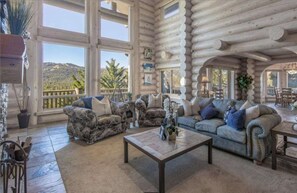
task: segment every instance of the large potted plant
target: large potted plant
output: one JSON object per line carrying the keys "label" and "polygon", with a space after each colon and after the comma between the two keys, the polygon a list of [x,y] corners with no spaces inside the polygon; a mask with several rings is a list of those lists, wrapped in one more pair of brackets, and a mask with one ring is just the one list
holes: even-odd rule
{"label": "large potted plant", "polygon": [[246,99],[246,94],[248,90],[249,90],[251,85],[253,81],[253,79],[250,75],[246,74],[240,74],[237,78],[238,86],[241,91],[243,101],[244,100]]}
{"label": "large potted plant", "polygon": [[[23,44],[30,39],[30,35],[27,31],[28,27],[33,16],[32,7],[32,3],[30,3],[25,0],[8,0],[4,3],[6,3],[6,9],[1,8],[1,16],[5,18],[4,24],[6,25],[6,29],[7,33],[19,38],[21,36],[24,40]],[[24,69],[24,73],[23,82],[21,87],[21,91],[18,92],[14,84],[12,84],[13,89],[16,97],[18,106],[20,112],[18,115],[17,114],[20,128],[27,128],[29,123],[30,113],[28,113],[28,102],[30,94],[30,89],[27,82],[26,71],[29,66],[28,58],[25,50],[23,58]],[[18,47],[18,45],[14,45],[14,47]],[[6,31],[1,28],[1,31]]]}

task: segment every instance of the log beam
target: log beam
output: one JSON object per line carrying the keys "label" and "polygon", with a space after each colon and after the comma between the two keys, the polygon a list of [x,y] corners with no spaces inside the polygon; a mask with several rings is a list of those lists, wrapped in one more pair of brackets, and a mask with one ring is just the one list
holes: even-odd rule
{"label": "log beam", "polygon": [[264,62],[271,61],[271,57],[258,52],[245,52],[247,53],[238,54],[238,55],[248,58],[253,59]]}
{"label": "log beam", "polygon": [[296,54],[297,54],[297,46],[292,46],[290,47],[285,47],[282,49],[288,50]]}
{"label": "log beam", "polygon": [[284,29],[280,27],[274,27],[270,29],[269,30],[269,38],[272,40],[277,41],[281,41],[285,40],[288,34],[288,32]]}
{"label": "log beam", "polygon": [[213,43],[213,48],[219,50],[224,50],[228,48],[229,47],[228,43],[227,43],[224,41],[217,39],[219,40],[215,40]]}

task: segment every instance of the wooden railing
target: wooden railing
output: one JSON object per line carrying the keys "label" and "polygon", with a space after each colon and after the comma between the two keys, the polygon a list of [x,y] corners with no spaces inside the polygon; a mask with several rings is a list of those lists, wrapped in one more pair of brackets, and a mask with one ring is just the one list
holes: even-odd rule
{"label": "wooden railing", "polygon": [[[43,91],[43,109],[52,109],[63,108],[64,106],[71,105],[74,101],[79,99],[80,98],[85,96],[85,94],[77,94],[77,92],[73,89],[64,89],[60,90],[47,90]],[[113,93],[113,89],[101,89],[100,91],[101,95],[108,96],[112,100],[117,102],[122,101],[122,98],[118,92],[117,91],[113,97],[112,98]],[[123,98],[123,100],[127,100],[128,98],[128,90],[126,87],[125,89],[121,89]]]}

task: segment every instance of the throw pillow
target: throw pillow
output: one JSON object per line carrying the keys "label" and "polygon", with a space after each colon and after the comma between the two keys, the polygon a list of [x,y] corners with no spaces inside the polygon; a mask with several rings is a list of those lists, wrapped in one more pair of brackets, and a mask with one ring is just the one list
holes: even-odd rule
{"label": "throw pillow", "polygon": [[189,101],[182,99],[182,105],[183,105],[185,117],[186,116],[198,115],[200,110],[200,108],[197,97],[195,97],[195,98],[190,101]]}
{"label": "throw pillow", "polygon": [[244,126],[245,112],[246,114],[245,109],[243,110],[238,110],[237,112],[235,108],[233,108],[230,112],[228,116],[227,125],[238,130],[243,130]]}
{"label": "throw pillow", "polygon": [[232,108],[231,104],[230,107],[229,105],[226,111],[225,111],[223,119],[225,123],[226,124],[227,124],[228,116]]}
{"label": "throw pillow", "polygon": [[249,108],[253,106],[253,104],[247,100],[240,108],[239,110],[243,110]]}
{"label": "throw pillow", "polygon": [[248,124],[251,120],[252,120],[259,117],[260,116],[260,112],[259,105],[257,105],[246,109],[245,125],[246,128]]}
{"label": "throw pillow", "polygon": [[220,111],[216,110],[212,103],[210,104],[204,108],[201,112],[201,116],[203,120],[210,119],[211,119],[217,116],[219,112]]}
{"label": "throw pillow", "polygon": [[156,96],[152,94],[150,94],[148,100],[148,108],[162,108],[162,96],[163,95],[159,94]]}
{"label": "throw pillow", "polygon": [[96,98],[93,97],[92,100],[92,109],[95,113],[97,116],[108,115],[112,114],[111,111],[111,107],[109,99],[106,97],[105,97],[100,101]]}

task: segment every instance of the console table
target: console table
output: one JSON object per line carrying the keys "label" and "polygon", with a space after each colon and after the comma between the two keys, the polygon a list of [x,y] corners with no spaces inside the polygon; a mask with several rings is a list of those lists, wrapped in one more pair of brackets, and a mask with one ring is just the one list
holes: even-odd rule
{"label": "console table", "polygon": [[[293,125],[297,123],[295,123],[286,121],[284,121],[271,130],[272,136],[272,169],[276,170],[277,166],[277,158],[283,159],[283,160],[292,162],[297,163],[297,158],[289,157],[291,156],[286,156],[286,149],[288,146],[288,144],[293,144],[297,145],[296,143],[290,142],[287,139],[287,137],[297,138],[297,131],[294,131],[293,129]],[[283,136],[284,144],[284,155],[276,154],[277,144],[277,134]]]}

